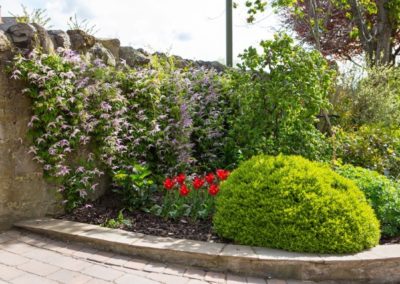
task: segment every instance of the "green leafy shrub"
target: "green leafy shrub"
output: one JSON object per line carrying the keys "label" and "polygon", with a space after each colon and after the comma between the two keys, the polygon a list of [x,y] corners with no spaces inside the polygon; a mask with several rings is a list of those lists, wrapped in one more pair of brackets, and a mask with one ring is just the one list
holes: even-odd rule
{"label": "green leafy shrub", "polygon": [[328,96],[331,90],[335,72],[329,66],[326,61],[318,52],[306,50],[293,42],[289,36],[277,34],[274,39],[261,42],[262,53],[258,53],[256,49],[252,47],[248,48],[241,57],[243,62],[240,66],[241,70],[231,72],[231,92],[232,110],[236,111],[231,122],[230,133],[232,141],[247,159],[256,154],[270,154],[275,155],[280,153],[301,155],[314,160],[324,160],[329,158],[329,148],[324,136],[315,126],[318,120],[317,116],[322,109],[329,107]]}
{"label": "green leafy shrub", "polygon": [[130,220],[125,218],[123,214],[123,210],[120,210],[116,218],[107,219],[101,226],[114,229],[126,227],[131,227],[132,225],[132,224]]}
{"label": "green leafy shrub", "polygon": [[398,178],[400,173],[400,130],[382,127],[375,125],[366,125],[354,130],[344,130],[339,127],[336,131],[336,135],[332,137],[335,153],[335,158],[341,159],[343,163],[350,164],[377,171],[382,174],[395,178]]}
{"label": "green leafy shrub", "polygon": [[149,204],[149,200],[152,194],[156,188],[153,182],[150,178],[152,172],[147,168],[143,166],[137,164],[131,167],[133,168],[129,172],[125,170],[120,170],[113,175],[113,180],[116,186],[117,186],[114,191],[120,195],[124,206],[130,210],[139,209],[148,204]]}
{"label": "green leafy shrub", "polygon": [[216,200],[216,211],[213,221],[216,232],[221,236],[242,244],[284,249],[292,251],[328,253],[344,253],[357,252],[377,245],[380,237],[379,222],[364,195],[353,182],[341,176],[323,164],[309,161],[299,156],[288,156],[280,155],[276,157],[261,155],[253,158],[241,164],[238,169],[234,170],[226,181],[221,184],[220,193]]}
{"label": "green leafy shrub", "polygon": [[354,181],[359,188],[364,192],[371,205],[375,211],[377,216],[380,221],[382,234],[386,236],[394,236],[400,233],[400,186],[386,177],[374,171],[350,165],[344,165],[335,167],[336,172],[345,177]]}
{"label": "green leafy shrub", "polygon": [[347,72],[340,77],[338,89],[332,101],[335,113],[339,115],[339,124],[346,128],[357,127],[367,124],[379,124],[388,127],[398,127],[400,124],[400,67],[378,67],[377,68],[369,69],[364,74],[357,70]]}

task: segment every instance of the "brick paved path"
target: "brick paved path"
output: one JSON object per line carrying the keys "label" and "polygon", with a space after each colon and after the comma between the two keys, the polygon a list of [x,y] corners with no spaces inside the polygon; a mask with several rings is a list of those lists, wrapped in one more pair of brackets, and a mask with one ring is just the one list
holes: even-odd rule
{"label": "brick paved path", "polygon": [[35,284],[58,283],[76,284],[81,283],[114,283],[145,284],[171,283],[176,284],[185,283],[189,284],[214,283],[247,283],[282,284],[309,283],[313,282],[288,281],[271,279],[267,280],[259,278],[244,277],[227,273],[208,272],[204,270],[164,264],[110,253],[89,248],[77,243],[66,243],[49,239],[35,234],[11,230],[0,234],[0,284],[7,283]]}

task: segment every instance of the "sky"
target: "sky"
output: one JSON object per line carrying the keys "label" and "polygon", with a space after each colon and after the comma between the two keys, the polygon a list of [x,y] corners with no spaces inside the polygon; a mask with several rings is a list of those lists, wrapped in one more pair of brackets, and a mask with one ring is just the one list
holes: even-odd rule
{"label": "sky", "polygon": [[[188,59],[225,61],[225,0],[89,0],[0,0],[2,16],[10,16],[10,12],[18,15],[22,12],[21,4],[25,5],[30,10],[37,8],[45,9],[52,20],[52,29],[68,29],[68,19],[75,14],[81,20],[86,19],[98,29],[96,37],[119,38],[122,45],[129,45],[135,48],[143,48],[151,52],[159,51],[181,56]],[[238,62],[237,55],[250,46],[257,46],[260,41],[266,39],[271,39],[274,33],[279,30],[281,26],[278,17],[270,10],[259,16],[258,22],[250,25],[246,23],[246,10],[244,6],[244,0],[238,0],[239,8],[233,10],[233,37],[234,61]]]}

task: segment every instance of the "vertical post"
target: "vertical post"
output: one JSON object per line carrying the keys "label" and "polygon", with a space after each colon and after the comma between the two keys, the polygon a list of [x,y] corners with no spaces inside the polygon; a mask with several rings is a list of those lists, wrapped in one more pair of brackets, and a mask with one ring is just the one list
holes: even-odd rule
{"label": "vertical post", "polygon": [[232,0],[226,0],[226,65],[230,67],[234,66],[233,65],[233,47],[232,49],[233,44],[232,17]]}

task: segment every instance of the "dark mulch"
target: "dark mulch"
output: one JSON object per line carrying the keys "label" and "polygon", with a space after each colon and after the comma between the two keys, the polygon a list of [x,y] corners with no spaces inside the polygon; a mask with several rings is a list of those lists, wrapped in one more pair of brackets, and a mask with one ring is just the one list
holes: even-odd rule
{"label": "dark mulch", "polygon": [[[166,219],[139,210],[132,212],[125,210],[123,214],[125,218],[130,221],[131,225],[122,225],[119,229],[147,234],[149,235],[187,239],[214,242],[220,242],[229,243],[230,241],[218,237],[212,229],[212,224],[211,220],[199,220],[195,222],[188,218],[184,218],[177,220]],[[117,218],[119,211],[123,208],[119,207],[120,201],[115,194],[109,193],[104,196],[95,202],[91,204],[75,209],[72,213],[60,216],[61,219],[99,225],[103,224],[108,220]],[[400,236],[391,238],[382,237],[379,244],[400,244]]]}
{"label": "dark mulch", "polygon": [[[213,232],[211,220],[202,220],[194,221],[188,218],[184,218],[177,220],[166,219],[152,214],[137,210],[132,213],[125,209],[123,212],[124,218],[130,221],[130,225],[122,225],[120,229],[158,236],[180,238],[212,242],[229,242],[220,238]],[[104,196],[94,203],[76,209],[71,213],[59,217],[62,219],[98,225],[103,224],[108,220],[117,218],[119,212],[122,208],[119,207],[120,202],[114,194],[111,193]]]}

